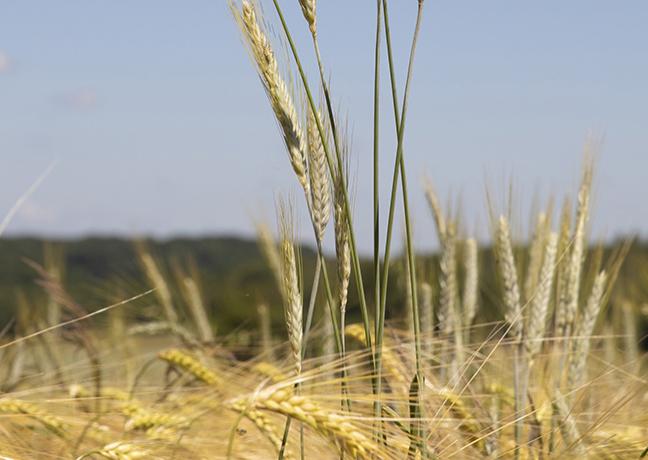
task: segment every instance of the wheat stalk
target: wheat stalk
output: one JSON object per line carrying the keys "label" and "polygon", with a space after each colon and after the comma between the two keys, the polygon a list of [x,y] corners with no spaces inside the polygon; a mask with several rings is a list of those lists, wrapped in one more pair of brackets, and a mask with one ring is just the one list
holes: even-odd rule
{"label": "wheat stalk", "polygon": [[529,248],[529,259],[526,276],[524,284],[524,297],[527,302],[533,298],[539,280],[543,257],[543,252],[545,245],[546,238],[547,218],[546,213],[540,213],[537,217],[536,223]]}

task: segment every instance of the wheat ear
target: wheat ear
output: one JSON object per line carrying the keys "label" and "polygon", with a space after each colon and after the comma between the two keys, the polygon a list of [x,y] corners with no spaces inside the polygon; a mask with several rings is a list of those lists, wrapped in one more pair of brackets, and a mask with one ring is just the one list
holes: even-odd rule
{"label": "wheat ear", "polygon": [[426,179],[424,185],[425,191],[425,195],[433,215],[439,240],[442,243],[445,238],[446,230],[446,225],[445,220],[438,197],[432,183],[429,179]]}
{"label": "wheat ear", "polygon": [[518,277],[512,247],[509,225],[505,217],[500,216],[496,240],[496,254],[503,290],[503,299],[505,310],[505,317],[510,326],[510,336],[519,342],[522,338],[523,332],[523,324],[521,314],[520,294],[518,282]]}
{"label": "wheat ear", "polygon": [[17,399],[9,398],[0,399],[0,413],[9,414],[22,414],[34,419],[41,423],[42,425],[55,434],[60,437],[64,437],[68,427],[64,421],[58,417],[47,413],[47,412],[38,406],[32,403]]}
{"label": "wheat ear", "polygon": [[348,297],[348,293],[351,271],[351,259],[349,241],[349,229],[345,213],[344,188],[346,186],[345,179],[341,173],[335,179],[335,193],[334,214],[335,240],[337,264],[337,269],[339,289],[338,296],[342,327],[344,326],[344,322]]}
{"label": "wheat ear", "polygon": [[586,450],[581,438],[576,422],[565,398],[558,390],[555,390],[554,397],[552,404],[554,414],[560,419],[560,431],[567,448],[573,450],[578,456],[578,458],[585,458]]}
{"label": "wheat ear", "polygon": [[545,213],[539,213],[537,217],[536,223],[529,248],[529,261],[524,286],[524,298],[528,303],[533,297],[539,280],[543,257],[543,252],[546,242],[546,231],[547,217]]}
{"label": "wheat ear", "polygon": [[428,282],[422,282],[419,288],[419,292],[421,315],[420,319],[421,325],[421,331],[424,342],[425,349],[427,353],[431,354],[432,350],[433,328],[433,317],[434,313],[433,298],[433,288]]}
{"label": "wheat ear", "polygon": [[473,322],[477,312],[478,306],[478,249],[477,240],[470,238],[465,241],[464,250],[464,261],[465,277],[463,295],[463,309],[465,321],[465,326],[468,332]]}
{"label": "wheat ear", "polygon": [[176,325],[178,322],[178,317],[173,306],[171,294],[167,284],[157,264],[150,253],[145,249],[143,245],[139,245],[139,256],[146,275],[155,288],[155,294],[162,306],[167,320],[171,325]]}
{"label": "wheat ear", "polygon": [[369,458],[371,454],[375,452],[377,447],[355,424],[336,412],[323,408],[315,402],[285,389],[278,390],[268,390],[258,393],[252,398],[240,401],[247,407],[272,411],[295,419],[309,426],[317,432],[332,440],[338,446],[340,450],[350,454],[352,458]]}
{"label": "wheat ear", "polygon": [[451,222],[446,228],[442,242],[442,251],[440,263],[439,294],[439,302],[438,317],[439,327],[442,334],[449,338],[455,329],[458,318],[456,317],[457,285],[456,246],[455,230],[454,226]]}
{"label": "wheat ear", "polygon": [[258,245],[270,269],[281,294],[283,296],[284,292],[283,290],[281,258],[277,245],[271,231],[267,225],[263,223],[257,223],[256,228]]}
{"label": "wheat ear", "polygon": [[[331,212],[331,185],[327,162],[321,138],[317,128],[317,122],[312,112],[308,110],[307,134],[309,171],[311,187],[312,207],[313,221],[315,225],[318,241],[323,241],[325,229],[329,221]],[[317,116],[321,118],[318,112]]]}
{"label": "wheat ear", "polygon": [[573,389],[580,385],[585,375],[587,358],[589,353],[591,338],[600,310],[608,274],[603,270],[596,278],[586,305],[580,316],[578,324],[574,332],[574,339],[572,352],[569,354],[570,363],[568,371],[568,382],[569,388]]}
{"label": "wheat ear", "polygon": [[182,281],[190,311],[196,325],[200,339],[204,342],[214,342],[214,335],[207,313],[199,287],[195,280],[190,276],[184,276]]}
{"label": "wheat ear", "polygon": [[579,294],[581,280],[581,276],[585,247],[585,235],[589,212],[589,206],[592,175],[592,168],[590,164],[586,164],[584,169],[583,176],[578,196],[577,213],[576,222],[574,230],[572,250],[568,268],[569,280],[566,293],[567,299],[565,313],[565,323],[568,330],[572,330],[575,317],[578,310]]}
{"label": "wheat ear", "polygon": [[539,277],[538,287],[532,299],[531,304],[525,342],[526,350],[530,357],[535,356],[540,350],[545,333],[548,310],[554,276],[558,236],[552,232],[548,236],[545,250]]}
{"label": "wheat ear", "polygon": [[232,2],[231,7],[235,17],[240,26],[249,48],[265,89],[276,118],[281,129],[292,167],[303,189],[308,194],[310,186],[308,179],[304,137],[293,101],[287,86],[280,74],[277,61],[266,33],[258,21],[255,8],[251,2],[243,0],[240,11]]}
{"label": "wheat ear", "polygon": [[220,386],[222,383],[221,379],[212,371],[199,361],[197,359],[178,349],[169,349],[158,354],[158,358],[172,365],[182,369],[191,374],[199,380],[209,385],[213,385]]}
{"label": "wheat ear", "polygon": [[317,35],[316,18],[316,0],[298,0],[303,14],[309,26],[310,31],[314,37]]}
{"label": "wheat ear", "polygon": [[302,298],[299,286],[295,253],[295,249],[292,240],[289,218],[285,212],[281,212],[282,238],[281,244],[282,264],[282,280],[285,299],[284,312],[290,347],[297,373],[301,373],[301,356],[303,335],[302,314]]}
{"label": "wheat ear", "polygon": [[142,458],[150,458],[151,452],[133,443],[123,442],[119,441],[108,444],[104,446],[100,449],[91,451],[80,456],[75,460],[82,460],[95,455],[111,460],[134,460]]}
{"label": "wheat ear", "polygon": [[[276,426],[266,414],[259,410],[250,408],[246,406],[244,401],[236,401],[233,403],[226,406],[231,410],[240,413],[254,424],[262,435],[270,441],[277,452],[277,453],[281,450],[282,444],[282,437],[281,433],[277,431]],[[289,460],[293,458],[288,452],[284,452],[283,458]]]}
{"label": "wheat ear", "polygon": [[569,262],[568,257],[571,241],[570,233],[571,229],[571,204],[569,198],[566,198],[562,209],[560,221],[560,225],[557,255],[558,262],[556,282],[556,304],[554,332],[555,335],[562,335],[565,329],[567,315],[566,313],[568,300],[568,292],[567,287],[569,283]]}

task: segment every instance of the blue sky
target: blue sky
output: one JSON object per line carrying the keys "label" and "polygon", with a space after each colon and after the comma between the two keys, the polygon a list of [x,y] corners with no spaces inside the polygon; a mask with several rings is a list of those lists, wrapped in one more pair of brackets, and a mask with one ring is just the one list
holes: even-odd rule
{"label": "blue sky", "polygon": [[[11,223],[8,232],[68,236],[102,233],[171,235],[218,233],[252,234],[254,218],[274,219],[277,194],[294,194],[302,215],[304,207],[267,102],[224,0],[58,1],[4,0],[0,17],[0,209],[2,215],[54,160],[57,165]],[[424,172],[432,178],[441,196],[461,196],[468,228],[486,234],[484,189],[488,185],[501,203],[510,176],[514,178],[518,219],[526,223],[533,196],[563,195],[576,189],[583,147],[589,131],[604,139],[599,156],[594,205],[593,235],[603,237],[648,229],[643,197],[648,196],[648,59],[648,3],[639,0],[619,2],[583,0],[541,2],[428,0],[415,72],[405,150],[411,186],[417,242],[423,249],[436,245],[433,228],[420,188]],[[356,176],[355,208],[361,247],[371,248],[371,116],[374,2],[366,0],[321,0],[318,6],[321,45],[336,102],[349,121]],[[390,3],[398,68],[404,69],[417,2],[397,0]],[[395,147],[386,66],[383,71],[383,131],[382,193],[386,197]],[[315,76],[306,29],[295,0],[282,2],[313,81]],[[271,3],[263,1],[269,22],[277,24]]]}

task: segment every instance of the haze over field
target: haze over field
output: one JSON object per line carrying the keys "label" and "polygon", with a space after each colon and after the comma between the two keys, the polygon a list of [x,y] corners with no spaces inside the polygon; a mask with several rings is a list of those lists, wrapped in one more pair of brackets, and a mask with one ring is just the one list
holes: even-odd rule
{"label": "haze over field", "polygon": [[[4,2],[0,25],[0,153],[1,160],[0,212],[6,212],[42,171],[57,160],[56,167],[8,228],[11,233],[71,236],[93,233],[149,233],[157,235],[227,233],[253,235],[252,215],[274,219],[274,203],[277,192],[299,193],[269,109],[262,102],[264,97],[225,2],[197,1],[191,3],[150,1],[135,2]],[[488,183],[500,198],[513,174],[524,223],[535,191],[561,196],[576,187],[583,145],[590,129],[603,138],[595,192],[594,235],[605,237],[648,229],[648,213],[638,212],[647,193],[648,143],[645,126],[648,115],[648,62],[645,58],[648,6],[645,2],[553,1],[539,3],[431,1],[424,18],[405,147],[411,179],[417,245],[424,249],[434,246],[433,230],[419,186],[423,171],[428,171],[442,197],[461,194],[469,226],[487,234],[483,188]],[[359,171],[355,199],[359,234],[371,235],[371,184],[364,172],[371,168],[371,86],[373,17],[368,2],[333,0],[319,4],[320,39],[341,114],[349,114],[355,168]],[[395,7],[392,14],[398,69],[403,69],[412,23],[411,13]],[[394,151],[391,118],[384,116],[381,190],[386,194]],[[286,11],[300,41],[308,39],[298,9]],[[366,237],[359,242],[366,254],[372,245]],[[383,91],[383,107],[389,107],[388,93]],[[299,228],[309,229],[304,219]]]}

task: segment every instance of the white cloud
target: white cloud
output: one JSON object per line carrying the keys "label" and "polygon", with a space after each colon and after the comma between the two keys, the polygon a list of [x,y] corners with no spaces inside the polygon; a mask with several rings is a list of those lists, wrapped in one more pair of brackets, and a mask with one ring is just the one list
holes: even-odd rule
{"label": "white cloud", "polygon": [[13,63],[11,59],[9,57],[4,51],[0,50],[0,74],[6,73],[10,70],[11,70]]}

